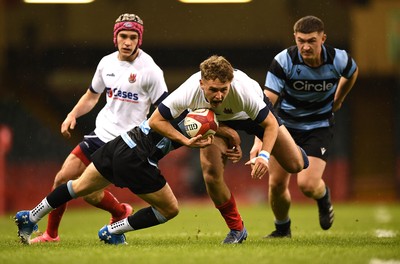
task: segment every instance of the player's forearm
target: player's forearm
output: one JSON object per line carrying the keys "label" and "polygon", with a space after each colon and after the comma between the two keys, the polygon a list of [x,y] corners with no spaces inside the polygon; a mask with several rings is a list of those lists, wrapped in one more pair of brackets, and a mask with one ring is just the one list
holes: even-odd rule
{"label": "player's forearm", "polygon": [[335,96],[335,102],[337,102],[342,103],[349,92],[350,92],[354,85],[356,81],[358,74],[358,69],[357,69],[351,78],[347,79],[343,77],[340,79],[337,90]]}
{"label": "player's forearm", "polygon": [[86,114],[92,110],[94,108],[98,101],[99,95],[95,94],[89,94],[89,92],[88,92],[83,95],[75,106],[71,111],[69,114],[70,115],[76,118],[77,118]]}
{"label": "player's forearm", "polygon": [[188,145],[188,139],[181,133],[174,128],[168,120],[164,119],[157,109],[155,109],[155,110],[149,119],[149,124],[150,128],[159,134],[170,139],[183,145]]}
{"label": "player's forearm", "polygon": [[241,143],[240,135],[237,132],[237,131],[221,123],[218,129],[216,134],[221,137],[227,138],[231,146],[229,146],[227,147],[239,146]]}
{"label": "player's forearm", "polygon": [[271,153],[277,137],[278,136],[279,126],[278,122],[274,115],[271,113],[269,113],[264,121],[260,124],[264,127],[264,131],[262,141],[262,148],[259,150],[261,151],[263,150],[268,152]]}
{"label": "player's forearm", "polygon": [[263,136],[262,145],[260,151],[263,150],[269,152],[267,153],[271,153],[274,145],[277,138],[278,133],[279,129],[279,126],[269,126],[265,128]]}

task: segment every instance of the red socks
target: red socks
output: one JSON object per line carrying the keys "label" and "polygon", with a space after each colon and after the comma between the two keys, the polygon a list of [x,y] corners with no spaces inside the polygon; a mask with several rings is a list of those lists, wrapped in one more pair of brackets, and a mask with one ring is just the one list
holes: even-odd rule
{"label": "red socks", "polygon": [[58,236],[58,230],[61,220],[62,217],[67,207],[67,203],[66,203],[55,209],[56,210],[51,211],[48,217],[48,222],[46,231],[50,237],[55,238]]}
{"label": "red socks", "polygon": [[[107,211],[111,213],[113,217],[119,217],[125,213],[125,209],[113,195],[108,191],[104,190],[104,196],[102,200],[95,206],[99,208]],[[48,222],[46,231],[50,237],[55,238],[58,236],[58,229],[63,215],[67,207],[67,202],[49,213]]]}
{"label": "red socks", "polygon": [[106,211],[110,212],[113,217],[118,217],[124,214],[125,213],[125,209],[116,198],[113,194],[106,190],[104,190],[104,196],[102,200],[97,204],[95,206]]}
{"label": "red socks", "polygon": [[228,226],[231,230],[237,230],[241,231],[243,228],[243,224],[242,219],[238,211],[235,200],[233,194],[231,194],[231,198],[226,202],[221,205],[215,207],[220,211],[220,212]]}

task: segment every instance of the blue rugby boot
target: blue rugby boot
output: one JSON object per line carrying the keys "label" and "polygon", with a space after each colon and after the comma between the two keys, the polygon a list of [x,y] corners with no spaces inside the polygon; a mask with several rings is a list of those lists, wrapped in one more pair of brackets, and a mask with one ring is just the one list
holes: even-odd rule
{"label": "blue rugby boot", "polygon": [[126,242],[126,238],[124,234],[111,234],[108,229],[106,224],[105,226],[100,229],[98,233],[100,240],[107,244],[115,244],[113,245],[122,244],[127,244]]}
{"label": "blue rugby boot", "polygon": [[231,230],[227,235],[222,244],[236,244],[241,243],[245,240],[247,239],[247,231],[245,227],[244,226],[242,230]]}
{"label": "blue rugby boot", "polygon": [[24,244],[30,244],[30,239],[31,235],[33,232],[38,230],[38,226],[37,224],[32,222],[29,218],[30,211],[19,211],[14,217],[15,222],[18,227],[18,235],[20,239],[20,241]]}

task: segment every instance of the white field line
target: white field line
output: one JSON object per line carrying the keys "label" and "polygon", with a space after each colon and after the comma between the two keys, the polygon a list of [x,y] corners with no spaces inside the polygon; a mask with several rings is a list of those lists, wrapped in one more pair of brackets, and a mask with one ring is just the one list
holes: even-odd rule
{"label": "white field line", "polygon": [[[388,223],[392,221],[392,216],[385,206],[380,206],[375,210],[375,214],[374,215],[375,219],[378,224],[384,224]],[[396,232],[392,230],[380,229],[376,229],[375,231],[375,235],[380,238],[390,237],[394,237],[398,234]]]}
{"label": "white field line", "polygon": [[392,230],[376,229],[375,232],[376,237],[381,238],[397,237],[396,236],[396,232]]}
{"label": "white field line", "polygon": [[375,258],[370,260],[369,264],[400,264],[400,260],[391,259],[387,260],[379,259]]}
{"label": "white field line", "polygon": [[[383,224],[391,222],[392,218],[392,216],[385,206],[381,206],[376,209],[374,217],[375,217],[377,223],[379,224]],[[395,237],[397,234],[397,232],[392,230],[378,229],[375,230],[375,235],[379,238],[384,238]],[[370,260],[369,264],[400,264],[400,259],[391,259],[387,260],[375,258],[374,258]]]}

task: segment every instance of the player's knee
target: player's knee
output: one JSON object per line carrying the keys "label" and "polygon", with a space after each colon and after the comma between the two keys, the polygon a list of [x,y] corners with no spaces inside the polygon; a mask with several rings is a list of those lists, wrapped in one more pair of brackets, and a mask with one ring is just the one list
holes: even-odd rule
{"label": "player's knee", "polygon": [[170,209],[167,216],[165,217],[169,220],[175,217],[179,214],[179,207],[174,207]]}
{"label": "player's knee", "polygon": [[223,182],[223,177],[218,177],[218,175],[214,173],[203,173],[204,181],[206,185],[217,185]]}
{"label": "player's knee", "polygon": [[67,174],[64,169],[61,169],[56,175],[55,179],[54,180],[53,188],[55,188],[63,184],[68,182],[70,179],[71,181],[70,177],[67,176]]}
{"label": "player's knee", "polygon": [[304,167],[304,161],[302,155],[297,155],[285,156],[279,155],[281,156],[275,156],[284,170],[288,173],[292,174],[297,173],[302,171]]}
{"label": "player's knee", "polygon": [[308,167],[309,163],[308,158],[304,151],[300,148],[300,151],[301,155],[299,155],[288,164],[287,168],[285,168],[286,171],[290,173],[298,173],[300,172],[304,169]]}
{"label": "player's knee", "polygon": [[288,187],[286,183],[283,181],[269,181],[269,192],[274,195],[279,195],[285,192]]}
{"label": "player's knee", "polygon": [[303,181],[298,181],[298,184],[299,188],[304,195],[308,197],[312,197],[314,193],[315,189],[315,185],[312,181],[308,181],[307,180]]}
{"label": "player's knee", "polygon": [[294,162],[291,166],[291,171],[288,172],[292,173],[297,173],[302,171],[304,166],[304,163],[301,161],[297,162]]}
{"label": "player's knee", "polygon": [[165,220],[169,220],[175,217],[179,214],[179,207],[177,203],[174,203],[165,208],[163,208],[162,213],[162,215],[167,219]]}

